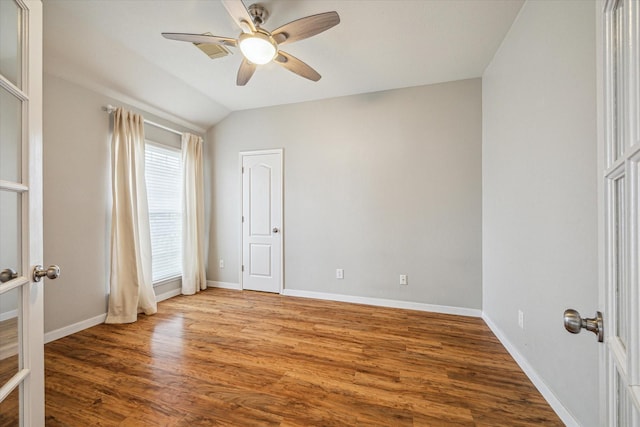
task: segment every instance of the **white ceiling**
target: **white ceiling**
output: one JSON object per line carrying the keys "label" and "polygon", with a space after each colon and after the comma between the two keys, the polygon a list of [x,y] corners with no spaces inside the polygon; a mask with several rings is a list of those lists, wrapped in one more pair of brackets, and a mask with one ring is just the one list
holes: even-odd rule
{"label": "white ceiling", "polygon": [[[316,84],[273,64],[260,67],[246,87],[236,87],[235,78],[242,57],[239,52],[213,61],[191,44],[163,39],[161,32],[211,33],[221,36],[237,37],[240,32],[220,2],[199,0],[91,0],[45,0],[45,72],[104,92],[124,101],[145,105],[206,129],[219,121],[232,111],[479,77],[492,58],[525,0],[259,0],[272,14],[262,27],[272,30],[288,22],[308,15],[335,10],[341,17],[341,24],[317,36],[288,45],[283,49],[309,64],[323,76]],[[244,0],[247,7],[254,1]]]}

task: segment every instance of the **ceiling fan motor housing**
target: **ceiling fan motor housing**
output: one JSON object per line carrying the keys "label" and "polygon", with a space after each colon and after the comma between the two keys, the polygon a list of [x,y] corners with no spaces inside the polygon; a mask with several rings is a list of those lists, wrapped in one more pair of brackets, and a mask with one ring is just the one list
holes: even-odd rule
{"label": "ceiling fan motor housing", "polygon": [[256,3],[249,6],[248,11],[254,23],[254,25],[259,26],[265,23],[269,16],[269,12],[262,4]]}

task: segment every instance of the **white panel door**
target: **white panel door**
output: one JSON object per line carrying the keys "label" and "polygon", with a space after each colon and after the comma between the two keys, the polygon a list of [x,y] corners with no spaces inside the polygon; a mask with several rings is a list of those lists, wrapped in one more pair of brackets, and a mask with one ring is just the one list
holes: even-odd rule
{"label": "white panel door", "polygon": [[604,141],[602,178],[604,185],[604,257],[605,275],[601,293],[603,297],[605,344],[602,354],[602,375],[604,392],[603,405],[603,424],[610,426],[640,427],[640,271],[639,267],[640,251],[640,128],[640,3],[636,0],[605,0],[603,13],[604,49],[603,85],[604,89]]}
{"label": "white panel door", "polygon": [[282,150],[268,150],[256,152],[247,152],[241,153],[242,189],[242,255],[241,278],[242,289],[269,292],[280,293],[282,288],[282,202],[283,198],[282,163]]}
{"label": "white panel door", "polygon": [[44,426],[43,290],[41,281],[32,280],[33,266],[42,262],[42,3],[38,0],[0,0],[0,425]]}

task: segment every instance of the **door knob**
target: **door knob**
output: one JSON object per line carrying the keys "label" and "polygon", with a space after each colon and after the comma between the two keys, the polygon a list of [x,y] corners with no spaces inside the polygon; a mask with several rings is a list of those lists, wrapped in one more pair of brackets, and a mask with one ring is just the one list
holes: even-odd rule
{"label": "door knob", "polygon": [[10,268],[8,268],[1,271],[0,272],[0,283],[4,283],[9,281],[18,277],[18,275],[16,271]]}
{"label": "door knob", "polygon": [[583,328],[595,333],[598,338],[598,342],[603,342],[604,336],[604,331],[602,313],[599,311],[596,312],[596,317],[592,318],[582,318],[579,313],[579,312],[573,309],[567,309],[564,313],[564,323],[565,329],[571,333],[576,334],[580,333]]}
{"label": "door knob", "polygon": [[33,279],[35,282],[39,282],[43,276],[49,279],[57,279],[60,275],[60,268],[56,265],[51,265],[45,270],[42,265],[36,265],[33,270]]}
{"label": "door knob", "polygon": [[274,232],[272,233],[278,233],[279,231],[280,230],[276,227],[274,227],[272,231]]}

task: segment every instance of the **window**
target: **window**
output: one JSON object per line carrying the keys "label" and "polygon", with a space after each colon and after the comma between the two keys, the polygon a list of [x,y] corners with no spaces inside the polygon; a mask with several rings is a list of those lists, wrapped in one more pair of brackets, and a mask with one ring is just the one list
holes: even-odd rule
{"label": "window", "polygon": [[147,141],[145,159],[145,175],[149,208],[152,254],[152,279],[154,284],[169,279],[181,276],[182,272],[182,163],[180,150]]}

